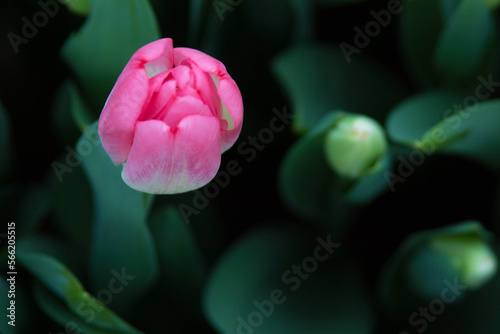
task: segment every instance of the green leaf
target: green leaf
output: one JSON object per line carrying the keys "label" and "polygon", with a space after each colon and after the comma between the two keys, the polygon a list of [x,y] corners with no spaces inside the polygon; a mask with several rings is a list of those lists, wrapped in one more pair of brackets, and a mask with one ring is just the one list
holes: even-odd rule
{"label": "green leaf", "polygon": [[11,160],[11,147],[10,120],[3,106],[0,101],[0,180],[4,178],[8,172],[10,168]]}
{"label": "green leaf", "polygon": [[[89,324],[101,330],[105,330],[120,333],[141,333],[135,329],[111,311],[99,301],[87,293],[76,277],[64,266],[56,260],[46,255],[27,252],[18,252],[18,258],[21,264],[58,298],[64,302],[71,312],[81,317],[86,316]],[[116,282],[117,278],[109,277],[112,279]],[[91,320],[90,314],[94,315]],[[124,292],[127,287],[123,287]],[[108,284],[105,288],[108,289]]]}
{"label": "green leaf", "polygon": [[193,233],[189,225],[185,223],[183,218],[179,212],[175,207],[168,207],[154,213],[151,218],[149,223],[153,237],[155,241],[160,266],[161,278],[161,283],[166,285],[184,294],[192,294],[201,288],[203,270],[200,253]]}
{"label": "green leaf", "polygon": [[58,89],[52,107],[53,127],[60,140],[65,144],[74,142],[78,139],[82,132],[95,121],[95,117],[92,114],[91,110],[83,99],[74,81],[68,80],[61,85]]}
{"label": "green leaf", "polygon": [[[67,306],[65,302],[52,293],[46,287],[36,281],[34,284],[33,291],[34,297],[38,305],[49,317],[62,326],[67,332],[71,331],[77,333],[81,330],[81,333],[98,334],[105,334],[118,333],[115,331],[110,331],[97,328],[81,317],[70,310]],[[91,317],[93,313],[85,314],[85,316]]]}
{"label": "green leaf", "polygon": [[[75,245],[75,248],[79,251],[83,249],[86,255],[90,247],[92,221],[94,209],[92,199],[92,191],[89,183],[85,176],[84,172],[81,165],[71,169],[71,172],[67,172],[61,175],[61,179],[57,178],[56,173],[50,174],[49,183],[53,199],[54,215],[56,225],[59,229],[64,234],[65,238]],[[66,164],[67,162],[61,159],[61,163]]]}
{"label": "green leaf", "polygon": [[439,81],[439,77],[434,70],[433,58],[434,50],[437,44],[439,36],[444,24],[444,20],[441,14],[441,6],[440,1],[434,0],[420,0],[416,1],[410,0],[404,0],[400,3],[404,9],[400,15],[399,37],[404,58],[407,62],[416,81],[421,87],[430,87],[438,85]]}
{"label": "green leaf", "polygon": [[[308,232],[288,227],[284,228],[272,227],[261,228],[248,234],[236,242],[219,261],[212,272],[205,288],[204,301],[204,308],[207,319],[221,333],[249,333],[253,330],[259,334],[310,333],[348,333],[352,334],[365,333],[372,333],[373,321],[372,311],[367,301],[364,289],[361,283],[360,275],[350,261],[343,255],[338,243],[327,250],[318,239],[324,243],[333,242],[335,238],[321,236],[317,237]],[[299,271],[303,278],[293,271],[292,266],[300,266]],[[316,249],[323,261],[314,255]]]}
{"label": "green leaf", "polygon": [[462,78],[475,77],[486,59],[492,42],[495,29],[495,24],[492,13],[484,0],[462,0],[447,22],[440,35],[434,55],[434,61],[438,69],[452,78]]}
{"label": "green leaf", "polygon": [[392,109],[386,121],[386,129],[391,139],[399,143],[405,144],[412,147],[419,142],[428,129],[445,118],[453,109],[455,103],[463,102],[463,98],[458,93],[443,91],[428,91],[409,98]]}
{"label": "green leaf", "polygon": [[51,106],[52,114],[52,130],[55,134],[60,142],[65,145],[69,143],[73,143],[78,139],[81,134],[81,132],[76,125],[71,112],[72,108],[71,95],[71,86],[74,84],[70,81],[66,81],[58,87]]}
{"label": "green leaf", "polygon": [[331,213],[332,202],[334,201],[335,191],[334,185],[336,176],[326,162],[324,146],[325,137],[328,129],[332,126],[341,115],[338,111],[337,113],[332,113],[319,123],[317,127],[302,137],[289,149],[282,163],[281,169],[279,174],[280,178],[279,182],[282,195],[287,204],[296,211],[307,217],[318,219],[327,219]]}
{"label": "green leaf", "polygon": [[86,104],[76,86],[71,80],[69,83],[69,90],[71,106],[71,113],[73,120],[78,127],[82,131],[80,132],[85,132],[90,125],[96,120],[91,113],[90,108]]}
{"label": "green leaf", "polygon": [[63,47],[62,52],[64,59],[76,75],[83,88],[85,94],[91,102],[92,107],[96,110],[102,109],[107,97],[119,75],[130,58],[140,47],[160,38],[160,31],[154,13],[147,0],[111,0],[105,1],[91,0],[91,11],[87,20],[84,25],[78,32],[71,35]]}
{"label": "green leaf", "polygon": [[126,308],[149,289],[155,281],[158,273],[158,265],[152,237],[146,222],[153,196],[133,190],[124,183],[121,177],[121,166],[115,167],[102,147],[97,131],[97,121],[89,129],[78,142],[77,147],[85,141],[92,148],[91,153],[83,157],[83,167],[91,185],[94,201],[94,221],[90,273],[93,288],[97,291],[107,286],[113,270],[119,271],[124,270],[131,276],[135,277],[123,292],[114,296],[112,308]]}
{"label": "green leaf", "polygon": [[22,253],[37,253],[46,255],[56,259],[68,267],[74,267],[75,262],[71,255],[72,255],[71,249],[68,249],[68,244],[65,244],[60,240],[56,238],[49,235],[41,234],[25,237],[18,239],[16,247],[17,252]]}
{"label": "green leaf", "polygon": [[[465,109],[451,115],[427,131],[423,136],[421,142],[421,147],[435,145],[444,152],[460,155],[472,158],[481,162],[492,168],[496,169],[500,168],[500,155],[498,155],[498,148],[500,144],[500,133],[498,130],[498,124],[500,124],[500,100],[496,99],[479,103],[470,108]],[[435,140],[438,135],[441,139],[442,143]]]}
{"label": "green leaf", "polygon": [[383,120],[388,112],[403,96],[402,86],[387,72],[378,65],[359,55],[355,55],[350,63],[344,56],[340,48],[335,48],[323,45],[309,45],[294,48],[285,52],[277,57],[273,62],[273,71],[292,100],[295,116],[293,126],[297,132],[306,132],[313,128],[327,113],[333,110],[347,110],[354,113],[365,114],[379,121]]}

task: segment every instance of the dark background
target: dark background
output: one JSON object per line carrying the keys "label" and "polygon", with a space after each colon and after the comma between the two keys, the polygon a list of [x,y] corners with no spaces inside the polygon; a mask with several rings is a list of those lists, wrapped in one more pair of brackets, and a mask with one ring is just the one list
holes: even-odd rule
{"label": "dark background", "polygon": [[[28,189],[36,185],[44,184],[51,169],[51,163],[63,154],[65,146],[75,144],[61,142],[54,133],[51,111],[52,101],[57,88],[66,79],[72,75],[58,54],[67,36],[84,22],[84,18],[73,15],[64,8],[25,45],[21,45],[19,53],[14,52],[7,37],[8,32],[20,33],[24,16],[30,19],[40,8],[35,1],[3,1],[0,6],[0,98],[11,119],[13,140],[13,166],[8,177],[1,182],[10,190],[0,207],[3,222],[17,221],[21,203]],[[495,175],[475,163],[459,158],[436,156],[427,159],[406,182],[397,185],[394,194],[389,191],[363,209],[361,216],[350,227],[345,245],[357,253],[365,271],[366,282],[373,288],[380,268],[406,235],[414,231],[443,226],[469,219],[480,220],[487,229],[493,230],[495,194],[498,180]],[[209,206],[218,212],[223,228],[220,250],[224,249],[243,233],[255,226],[272,222],[283,224],[310,224],[294,214],[282,201],[277,186],[277,177],[280,164],[287,149],[297,138],[289,128],[275,135],[275,139],[249,164],[234,148],[223,155],[222,167],[231,159],[241,162],[242,170]],[[292,107],[270,70],[270,61],[290,44],[290,37],[274,41],[266,35],[266,26],[256,33],[238,25],[244,8],[243,4],[227,15],[227,24],[235,27],[225,31],[219,41],[218,58],[225,63],[228,70],[241,89],[245,105],[245,121],[239,143],[268,125],[274,108]],[[315,40],[335,45],[343,41],[351,43],[354,37],[353,27],[362,26],[371,19],[370,10],[387,6],[385,1],[372,1],[343,8],[316,8],[314,30]],[[410,94],[417,93],[400,55],[396,21],[393,22],[362,51],[393,72],[407,87]],[[175,46],[188,46],[187,33],[187,2],[176,1],[170,4],[155,3],[163,37],[173,37]],[[267,17],[280,17],[283,29],[292,29],[292,23],[283,12],[267,13]],[[45,218],[42,228],[57,234],[57,229],[51,226],[50,214]],[[166,195],[160,201],[169,201]]]}

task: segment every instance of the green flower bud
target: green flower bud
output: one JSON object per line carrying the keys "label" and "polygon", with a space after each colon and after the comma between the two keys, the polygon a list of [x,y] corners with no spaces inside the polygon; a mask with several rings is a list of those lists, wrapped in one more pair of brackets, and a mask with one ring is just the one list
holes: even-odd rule
{"label": "green flower bud", "polygon": [[329,165],[336,173],[347,178],[354,179],[359,178],[365,174],[375,170],[378,163],[387,151],[387,142],[385,137],[383,128],[375,121],[368,117],[360,115],[345,115],[339,119],[329,131],[326,136],[325,143],[325,149],[326,159]]}
{"label": "green flower bud", "polygon": [[410,260],[408,270],[409,278],[411,282],[410,286],[414,289],[417,294],[425,298],[437,298],[445,287],[443,282],[447,280],[451,282],[456,280],[468,290],[472,290],[481,287],[495,275],[497,268],[497,260],[493,251],[484,239],[478,233],[469,233],[463,234],[437,235],[429,239],[415,254]]}
{"label": "green flower bud", "polygon": [[67,2],[66,3],[66,4],[70,12],[77,15],[83,16],[87,16],[90,12],[90,0],[72,0]]}
{"label": "green flower bud", "polygon": [[488,6],[491,10],[495,10],[500,4],[500,1],[498,0],[487,0],[485,1]]}
{"label": "green flower bud", "polygon": [[481,286],[495,275],[497,267],[497,259],[492,249],[483,240],[476,236],[467,235],[465,236],[452,236],[437,238],[431,242],[430,247],[436,251],[449,257],[451,265],[458,270],[461,275],[463,283],[469,286],[473,289],[477,288]]}

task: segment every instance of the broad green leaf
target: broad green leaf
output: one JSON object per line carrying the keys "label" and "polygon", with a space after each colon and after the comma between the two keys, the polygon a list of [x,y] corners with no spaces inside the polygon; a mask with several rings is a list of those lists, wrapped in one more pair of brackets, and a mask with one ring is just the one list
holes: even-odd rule
{"label": "broad green leaf", "polygon": [[[249,333],[253,332],[261,334],[302,333],[367,333],[373,333],[373,316],[359,274],[351,261],[346,258],[341,245],[334,243],[335,239],[330,236],[315,236],[309,232],[292,228],[288,227],[268,227],[255,230],[237,241],[220,260],[214,268],[206,285],[203,303],[206,317],[219,333]],[[296,266],[300,266],[299,273],[293,271]],[[323,245],[333,243],[325,248]]]}
{"label": "broad green leaf", "polygon": [[114,330],[110,331],[94,327],[87,319],[93,319],[95,312],[95,310],[91,308],[86,309],[84,313],[85,317],[82,317],[72,312],[68,307],[64,301],[60,299],[43,285],[36,282],[34,284],[33,291],[34,297],[38,305],[49,317],[62,326],[64,326],[65,332],[76,332],[81,331],[81,333],[98,334],[105,334],[118,333]]}
{"label": "broad green leaf", "polygon": [[81,134],[81,132],[76,124],[72,115],[72,107],[71,88],[74,84],[70,81],[66,81],[58,87],[52,103],[52,125],[53,131],[61,143],[65,145],[69,143],[73,143],[78,139]]}
{"label": "broad green leaf", "polygon": [[54,216],[56,225],[70,242],[79,250],[89,251],[90,247],[92,221],[94,209],[92,199],[92,191],[81,165],[74,167],[69,167],[67,164],[69,151],[66,151],[66,160],[61,158],[60,163],[70,168],[70,171],[64,172],[57,177],[56,171],[50,174],[49,183],[51,190],[51,194],[53,198]]}
{"label": "broad green leaf", "polygon": [[332,204],[335,196],[335,180],[336,176],[326,162],[324,146],[325,137],[327,131],[341,115],[340,113],[333,113],[326,118],[314,129],[299,139],[288,151],[282,163],[279,181],[282,195],[285,201],[291,208],[305,216],[317,219],[325,219],[330,216]]}
{"label": "broad green leaf", "polygon": [[71,35],[63,47],[62,52],[64,59],[76,75],[83,88],[85,94],[91,102],[93,109],[100,110],[103,106],[117,78],[132,55],[141,47],[160,38],[159,28],[154,14],[147,0],[91,0],[91,9],[88,19],[79,31]]}
{"label": "broad green leaf", "polygon": [[451,16],[448,20],[440,35],[434,55],[434,60],[438,69],[447,75],[453,78],[466,78],[476,76],[482,65],[485,61],[491,46],[495,29],[495,24],[492,13],[484,0],[462,0]]}
{"label": "broad green leaf", "polygon": [[[63,301],[71,312],[81,317],[89,317],[88,311],[92,310],[93,319],[87,318],[87,322],[98,329],[110,331],[117,333],[132,333],[136,334],[140,332],[135,329],[107,308],[105,305],[85,291],[82,285],[74,275],[62,264],[49,256],[41,254],[26,252],[19,252],[18,257],[21,264],[45,286],[56,297]],[[114,279],[114,283],[118,281],[116,277],[109,277]],[[122,286],[124,291],[128,287]],[[110,289],[107,284],[106,288]]]}
{"label": "broad green leaf", "polygon": [[60,240],[52,236],[44,234],[36,234],[36,235],[25,237],[18,239],[16,247],[17,252],[24,253],[35,253],[44,254],[58,260],[67,267],[71,267],[75,264],[70,252],[68,252],[67,244],[63,244]]}
{"label": "broad green leaf", "polygon": [[97,131],[97,121],[89,129],[81,138],[77,144],[77,149],[84,141],[92,148],[90,154],[83,155],[83,167],[91,185],[94,202],[94,220],[92,246],[90,261],[90,273],[93,290],[98,291],[108,285],[113,270],[120,271],[124,270],[134,278],[123,292],[114,296],[111,308],[125,308],[150,289],[158,274],[158,265],[152,237],[147,225],[146,221],[153,196],[136,191],[126,185],[121,177],[121,166],[115,167],[102,147]]}
{"label": "broad green leaf", "polygon": [[470,221],[434,230],[418,232],[408,237],[401,245],[385,265],[378,282],[378,293],[385,311],[388,316],[407,313],[425,301],[430,301],[441,296],[441,292],[447,285],[446,281],[451,282],[457,281],[461,284],[465,284],[471,291],[476,289],[490,279],[491,269],[496,270],[496,258],[489,248],[490,235],[478,222]]}
{"label": "broad green leaf", "polygon": [[54,129],[59,138],[64,144],[73,143],[78,139],[82,132],[96,120],[91,111],[81,95],[74,81],[68,80],[61,85],[58,89],[52,105],[53,119],[53,123]]}
{"label": "broad green leaf", "polygon": [[295,116],[293,125],[297,132],[306,132],[311,129],[329,112],[333,110],[347,110],[354,113],[365,114],[379,121],[383,120],[388,112],[404,95],[402,87],[391,74],[382,69],[379,65],[366,59],[361,55],[353,54],[351,61],[343,55],[341,49],[323,45],[309,45],[294,48],[284,52],[274,60],[272,66],[275,74],[292,100]]}
{"label": "broad green leaf", "polygon": [[[150,311],[157,309],[162,311],[162,322],[169,325],[168,333],[205,333],[209,331],[208,326],[202,312],[200,302],[201,289],[205,278],[205,270],[201,252],[198,247],[198,243],[193,232],[193,228],[196,223],[196,219],[188,225],[172,202],[175,196],[163,197],[164,201],[171,203],[159,205],[159,209],[154,211],[149,221],[157,252],[160,272],[160,276],[158,284],[128,312],[145,324],[140,327],[147,333],[157,332],[157,315]],[[212,230],[200,237],[207,238],[209,243],[213,243]],[[209,221],[198,221],[203,224]],[[205,257],[205,248],[202,256]]]}
{"label": "broad green leaf", "polygon": [[[445,152],[461,155],[475,159],[497,170],[500,166],[500,156],[498,153],[498,148],[500,144],[500,131],[497,130],[500,123],[500,100],[496,99],[479,103],[469,108],[457,112],[451,115],[430,129],[423,135],[420,146],[423,147],[434,145]],[[435,139],[439,137],[439,142]]]}
{"label": "broad green leaf", "polygon": [[399,143],[405,144],[412,147],[419,142],[428,129],[448,116],[448,114],[454,110],[454,104],[463,103],[463,98],[458,93],[443,91],[428,91],[409,98],[392,109],[386,121],[386,129],[391,139]]}
{"label": "broad green leaf", "polygon": [[439,36],[444,24],[444,19],[442,18],[440,1],[436,0],[404,0],[400,3],[404,9],[400,15],[399,35],[402,48],[403,57],[407,62],[416,81],[420,86],[427,87],[437,86],[439,82],[439,78],[433,69],[433,55]]}
{"label": "broad green leaf", "polygon": [[85,102],[82,97],[76,86],[73,82],[69,82],[69,90],[71,106],[71,113],[73,120],[78,127],[82,131],[80,132],[85,132],[90,125],[96,120],[91,113],[90,109]]}
{"label": "broad green leaf", "polygon": [[5,177],[9,170],[11,162],[11,147],[10,120],[3,106],[0,101],[0,180]]}
{"label": "broad green leaf", "polygon": [[195,238],[190,226],[184,220],[177,209],[174,207],[169,207],[158,211],[153,214],[149,223],[156,246],[160,268],[161,278],[161,283],[167,285],[171,288],[182,291],[185,294],[195,293],[201,286],[203,269],[201,259],[201,255],[197,246]]}

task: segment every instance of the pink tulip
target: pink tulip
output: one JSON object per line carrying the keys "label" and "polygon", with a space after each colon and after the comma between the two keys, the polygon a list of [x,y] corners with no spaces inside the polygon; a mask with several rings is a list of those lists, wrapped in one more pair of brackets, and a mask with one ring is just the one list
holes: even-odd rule
{"label": "pink tulip", "polygon": [[125,162],[122,177],[126,184],[136,190],[156,194],[171,194],[184,192],[200,188],[212,180],[220,167],[221,154],[230,148],[238,137],[242,127],[243,107],[241,93],[221,62],[197,50],[186,48],[173,48],[172,39],[166,38],[151,43],[138,50],[132,57],[119,77],[104,107],[99,120],[98,130],[103,146],[115,165]]}

